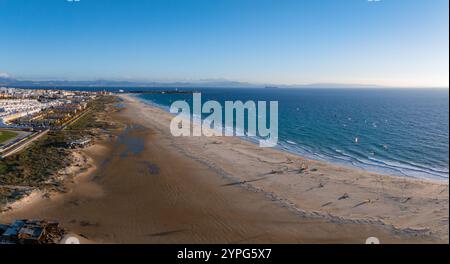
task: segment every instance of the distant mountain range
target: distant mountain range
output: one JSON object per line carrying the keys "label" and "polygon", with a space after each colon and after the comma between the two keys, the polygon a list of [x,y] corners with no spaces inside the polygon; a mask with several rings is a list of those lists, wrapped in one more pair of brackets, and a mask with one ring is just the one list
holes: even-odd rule
{"label": "distant mountain range", "polygon": [[83,81],[51,80],[43,80],[39,81],[35,80],[21,80],[12,78],[0,77],[0,86],[19,87],[46,87],[50,88],[55,87],[180,87],[178,88],[187,87],[199,87],[206,88],[210,87],[233,88],[311,88],[382,88],[383,86],[376,85],[354,84],[319,83],[312,84],[290,85],[260,84],[255,84],[251,83],[225,80],[215,80],[213,79],[193,81],[165,82],[125,81],[105,80]]}
{"label": "distant mountain range", "polygon": [[79,86],[84,87],[133,87],[204,87],[262,87],[257,85],[242,82],[228,81],[219,81],[209,80],[190,82],[155,82],[133,81],[98,80],[90,81],[78,81],[56,80],[45,80],[41,81],[31,80],[20,80],[12,78],[8,78],[0,77],[0,86],[14,86],[21,87],[30,86],[37,87],[75,87]]}

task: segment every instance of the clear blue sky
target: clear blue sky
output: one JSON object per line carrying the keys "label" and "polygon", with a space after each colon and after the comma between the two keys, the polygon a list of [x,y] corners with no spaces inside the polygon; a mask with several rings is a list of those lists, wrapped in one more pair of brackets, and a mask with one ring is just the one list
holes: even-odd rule
{"label": "clear blue sky", "polygon": [[88,79],[181,80],[223,78],[233,80],[266,83],[282,83],[286,84],[327,82],[346,83],[370,83],[403,86],[448,86],[449,56],[448,0],[381,0],[376,2],[365,0],[145,0],[81,0],[77,3],[60,0],[0,0],[0,76],[36,79],[67,79],[71,80]]}

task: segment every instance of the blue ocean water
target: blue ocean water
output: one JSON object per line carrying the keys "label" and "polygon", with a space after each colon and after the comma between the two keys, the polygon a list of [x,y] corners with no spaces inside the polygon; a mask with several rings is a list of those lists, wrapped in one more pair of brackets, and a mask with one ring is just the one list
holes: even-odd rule
{"label": "blue ocean water", "polygon": [[[448,90],[442,89],[293,89],[266,89],[206,88],[194,90],[202,93],[202,101],[215,100],[222,103],[227,100],[279,101],[279,135],[278,148],[311,158],[365,169],[370,171],[422,178],[449,180],[449,99]],[[173,101],[182,100],[192,103],[192,94],[138,94],[140,99],[168,110]]]}

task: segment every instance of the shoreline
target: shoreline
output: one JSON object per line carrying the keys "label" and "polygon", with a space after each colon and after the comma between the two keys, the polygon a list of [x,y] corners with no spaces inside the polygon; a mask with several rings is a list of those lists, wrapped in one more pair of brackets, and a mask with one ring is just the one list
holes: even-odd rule
{"label": "shoreline", "polygon": [[[393,168],[384,169],[380,167],[376,166],[379,171],[372,169],[367,168],[367,169],[356,166],[342,162],[336,162],[322,158],[314,157],[310,155],[301,153],[290,149],[286,146],[282,146],[281,147],[279,143],[276,147],[272,148],[282,152],[287,153],[307,159],[319,162],[329,163],[337,166],[341,166],[357,170],[361,170],[367,172],[378,174],[387,175],[394,177],[405,177],[410,179],[414,179],[427,181],[439,183],[448,183],[449,177],[445,178],[441,176],[433,175],[433,177],[429,176],[428,177],[414,176],[403,174],[399,170],[398,174],[390,173],[389,170],[393,171]],[[159,104],[148,101],[139,97],[138,94],[129,93],[125,93],[124,95],[129,98],[132,98],[144,104],[161,110],[173,116],[176,116],[169,112],[169,107],[164,105]],[[236,137],[244,141],[252,143],[257,145],[257,138],[241,137]],[[293,144],[288,140],[283,140],[287,144]],[[293,142],[295,146],[298,143]],[[193,121],[198,123],[198,120]],[[122,95],[117,95],[120,97]]]}
{"label": "shoreline", "polygon": [[[21,217],[58,218],[66,227],[85,238],[100,243],[219,243],[243,240],[247,242],[310,243],[362,243],[365,235],[374,234],[386,243],[448,243],[448,184],[416,179],[405,179],[394,176],[377,174],[306,159],[293,154],[272,149],[262,150],[250,142],[237,138],[174,138],[169,135],[168,124],[171,114],[127,96],[121,96],[126,109],[113,117],[126,125],[113,138],[105,139],[82,151],[90,160],[91,168],[74,177],[67,193],[58,194],[47,199],[38,199],[19,208],[0,214],[1,221]],[[142,230],[146,230],[151,235],[141,237]],[[129,221],[137,223],[129,227],[123,226]],[[278,222],[292,223],[280,227]],[[203,196],[210,198],[212,204],[204,200]],[[298,168],[307,166],[300,174]],[[169,204],[175,208],[167,212]],[[230,233],[222,233],[222,227]]]}
{"label": "shoreline", "polygon": [[[448,185],[450,180],[446,179],[428,178],[408,176],[406,175],[399,175],[368,170],[354,166],[350,166],[345,164],[335,163],[330,161],[324,160],[314,159],[310,157],[302,155],[298,153],[282,148],[275,147],[273,148],[267,148],[269,149],[283,153],[287,155],[292,155],[296,157],[311,161],[312,162],[324,163],[338,168],[342,167],[343,168],[357,171],[390,177],[415,181],[420,181],[425,183],[429,182],[430,183]],[[130,99],[138,102],[144,105],[161,111],[173,117],[176,116],[175,115],[167,111],[162,105],[154,104],[148,102],[142,99],[130,94],[123,95],[118,96],[120,97]],[[255,142],[250,139],[243,137],[231,137],[236,138],[245,142],[257,146]],[[222,136],[214,136],[210,138],[226,138],[228,137]]]}

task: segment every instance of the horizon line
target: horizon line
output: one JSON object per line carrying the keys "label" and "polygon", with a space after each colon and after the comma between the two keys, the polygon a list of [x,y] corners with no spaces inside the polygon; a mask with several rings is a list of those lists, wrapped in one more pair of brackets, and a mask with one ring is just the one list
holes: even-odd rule
{"label": "horizon line", "polygon": [[[96,85],[95,82],[123,82],[137,85],[142,87],[146,85],[150,87],[155,84],[160,84],[164,85],[172,84],[199,85],[203,84],[208,86],[220,88],[219,82],[232,87],[239,88],[239,85],[235,86],[231,84],[239,84],[245,86],[251,86],[258,88],[257,86],[261,86],[260,88],[268,87],[287,88],[300,88],[304,87],[319,88],[316,86],[334,86],[332,87],[321,87],[324,88],[393,88],[405,89],[409,88],[424,89],[449,89],[449,85],[445,86],[428,85],[391,85],[371,83],[343,82],[310,82],[289,84],[283,83],[264,83],[244,81],[226,79],[222,78],[189,79],[158,80],[158,79],[153,80],[125,79],[127,78],[119,79],[98,78],[94,79],[77,79],[55,78],[36,79],[30,78],[16,78],[9,76],[0,76],[0,79],[10,80],[12,82],[36,82],[35,86],[40,86],[39,82],[65,82],[69,83],[84,82],[91,82],[91,85]],[[108,87],[109,85],[96,84],[100,86]],[[115,86],[112,83],[111,86]]]}

